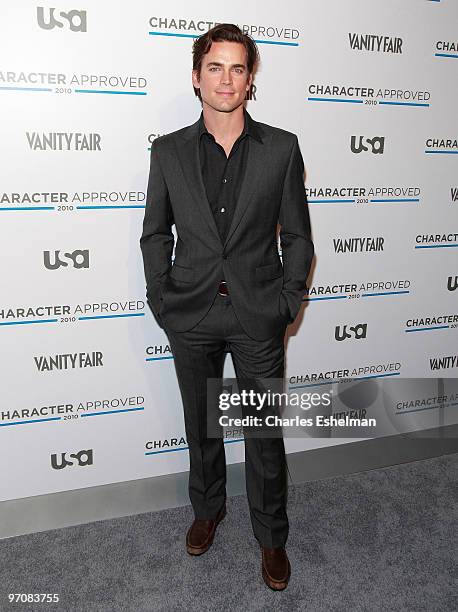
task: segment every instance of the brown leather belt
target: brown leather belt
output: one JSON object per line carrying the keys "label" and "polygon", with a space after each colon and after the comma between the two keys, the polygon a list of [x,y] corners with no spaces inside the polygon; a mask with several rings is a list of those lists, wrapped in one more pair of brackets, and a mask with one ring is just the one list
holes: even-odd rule
{"label": "brown leather belt", "polygon": [[228,296],[229,294],[229,293],[226,282],[225,280],[221,281],[219,286],[218,289],[218,293],[219,295]]}

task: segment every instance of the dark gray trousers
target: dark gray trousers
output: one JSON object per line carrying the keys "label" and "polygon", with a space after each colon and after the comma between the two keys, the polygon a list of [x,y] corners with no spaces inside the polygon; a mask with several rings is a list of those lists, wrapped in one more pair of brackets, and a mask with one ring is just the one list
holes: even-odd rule
{"label": "dark gray trousers", "polygon": [[[235,314],[230,297],[217,294],[209,311],[195,327],[185,332],[175,332],[164,325],[164,330],[169,339],[183,404],[185,428],[189,450],[190,467],[189,478],[189,495],[196,519],[214,519],[225,503],[226,497],[226,465],[223,439],[207,437],[207,378],[222,378],[227,343],[230,349],[237,379],[262,378],[284,378],[284,337],[286,326],[280,328],[275,336],[263,341],[254,340],[245,333]],[[284,442],[282,436],[271,438],[245,437],[245,457],[246,487],[252,526],[255,536],[261,545],[267,547],[283,547],[287,541],[289,527],[286,510],[287,484]]]}

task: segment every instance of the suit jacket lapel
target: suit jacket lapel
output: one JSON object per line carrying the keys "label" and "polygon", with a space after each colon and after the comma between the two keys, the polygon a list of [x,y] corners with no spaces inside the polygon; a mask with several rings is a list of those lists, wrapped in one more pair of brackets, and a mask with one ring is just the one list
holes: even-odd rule
{"label": "suit jacket lapel", "polygon": [[[210,204],[208,201],[200,167],[198,129],[198,121],[188,127],[188,128],[177,143],[177,153],[189,190],[210,230],[213,239],[217,241],[219,247],[223,246]],[[269,147],[265,146],[266,136],[261,127],[257,127],[262,133],[263,144],[259,143],[255,138],[250,138],[249,148],[246,166],[243,179],[231,224],[224,245],[225,247],[241,221],[247,209],[261,176],[262,170],[267,161],[265,155],[269,152]]]}
{"label": "suit jacket lapel", "polygon": [[177,143],[177,152],[189,190],[209,228],[214,239],[218,241],[220,246],[222,244],[209,202],[208,201],[201,171],[199,153],[198,126],[198,121],[195,124],[191,125],[183,136],[183,139]]}
{"label": "suit jacket lapel", "polygon": [[228,231],[224,245],[226,246],[242,219],[246,212],[259,183],[263,168],[266,167],[266,154],[270,150],[265,145],[267,137],[263,136],[263,144],[259,143],[256,139],[250,138],[247,160],[247,162],[239,194],[231,224]]}

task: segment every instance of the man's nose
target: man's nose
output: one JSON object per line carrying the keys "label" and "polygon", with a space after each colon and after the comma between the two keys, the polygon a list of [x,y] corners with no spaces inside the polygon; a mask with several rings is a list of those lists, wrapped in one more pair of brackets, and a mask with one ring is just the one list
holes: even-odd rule
{"label": "man's nose", "polygon": [[221,82],[226,84],[226,83],[230,84],[232,82],[232,78],[231,73],[229,69],[225,70],[223,70],[222,73]]}

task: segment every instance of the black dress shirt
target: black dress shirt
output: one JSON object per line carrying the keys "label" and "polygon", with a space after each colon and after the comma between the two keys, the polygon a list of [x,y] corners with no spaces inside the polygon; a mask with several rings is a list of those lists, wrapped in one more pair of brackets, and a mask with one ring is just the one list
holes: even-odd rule
{"label": "black dress shirt", "polygon": [[250,137],[262,141],[260,135],[246,110],[244,108],[244,129],[235,142],[227,158],[224,148],[216,142],[214,137],[206,128],[202,111],[199,121],[199,151],[202,176],[207,196],[222,242],[224,242],[232,220],[241,185],[245,171]]}

